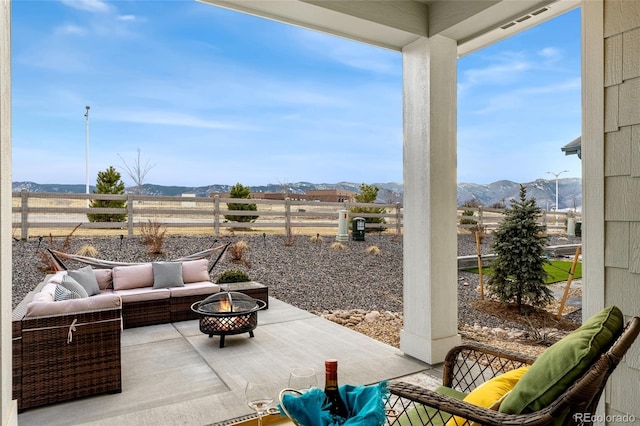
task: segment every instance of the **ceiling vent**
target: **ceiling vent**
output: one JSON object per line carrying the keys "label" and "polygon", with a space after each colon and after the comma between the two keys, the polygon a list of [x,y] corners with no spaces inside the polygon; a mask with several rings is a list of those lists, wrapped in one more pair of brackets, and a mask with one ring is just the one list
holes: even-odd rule
{"label": "ceiling vent", "polygon": [[522,15],[498,25],[492,29],[487,29],[486,32],[481,32],[463,40],[458,40],[458,56],[461,57],[520,32],[574,9],[580,7],[582,0],[547,0],[551,3],[538,8],[528,13]]}
{"label": "ceiling vent", "polygon": [[525,21],[533,17],[533,16],[537,16],[549,10],[549,8],[545,7],[541,9],[540,9],[529,14],[521,17],[513,21],[503,25],[500,28],[504,30],[509,28],[512,27],[517,24]]}

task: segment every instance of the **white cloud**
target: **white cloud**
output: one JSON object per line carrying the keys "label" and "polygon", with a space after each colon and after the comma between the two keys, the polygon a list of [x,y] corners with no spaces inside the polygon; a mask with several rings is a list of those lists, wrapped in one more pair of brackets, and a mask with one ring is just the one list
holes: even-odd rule
{"label": "white cloud", "polygon": [[559,49],[552,47],[547,47],[538,51],[538,55],[547,60],[554,62],[561,60],[563,56],[561,51]]}
{"label": "white cloud", "polygon": [[109,13],[112,9],[111,5],[101,0],[60,0],[63,4],[72,8],[93,13]]}
{"label": "white cloud", "polygon": [[520,91],[524,94],[540,94],[555,93],[571,91],[577,91],[581,90],[581,77],[576,77],[578,78],[569,79],[561,82],[557,82],[553,84],[542,86],[524,88]]}
{"label": "white cloud", "polygon": [[122,122],[174,126],[215,129],[248,129],[249,127],[238,123],[217,121],[209,120],[186,114],[167,111],[152,111],[147,109],[143,112],[139,111],[128,111],[106,112],[100,117],[104,120]]}
{"label": "white cloud", "polygon": [[487,98],[483,108],[474,111],[475,114],[485,114],[494,113],[497,111],[506,111],[518,109],[526,109],[539,107],[541,103],[549,103],[550,101],[547,95],[551,94],[558,95],[562,93],[573,92],[579,92],[581,88],[580,78],[575,78],[560,82],[555,82],[552,84],[526,87],[526,86],[504,93],[498,93]]}
{"label": "white cloud", "polygon": [[72,24],[65,24],[54,29],[57,34],[68,35],[85,35],[88,33],[87,28],[80,26]]}
{"label": "white cloud", "polygon": [[91,67],[84,58],[75,51],[67,50],[56,45],[47,45],[33,46],[30,51],[24,52],[19,56],[16,57],[16,62],[36,68],[58,72],[66,74],[78,73],[91,71]]}
{"label": "white cloud", "polygon": [[263,96],[270,102],[275,102],[281,104],[298,105],[302,105],[318,107],[342,107],[346,104],[337,93],[323,92],[318,88],[310,87],[306,88],[302,86],[289,86],[280,82],[274,81],[272,87],[255,95]]}
{"label": "white cloud", "polygon": [[514,79],[515,74],[521,73],[530,69],[532,64],[519,59],[512,62],[489,66],[484,68],[476,68],[463,71],[463,76],[464,82],[460,84],[466,87],[479,84],[483,84],[502,83],[506,81],[510,81]]}
{"label": "white cloud", "polygon": [[94,35],[110,37],[110,36],[127,37],[132,35],[127,24],[134,22],[141,21],[140,17],[132,14],[120,14],[116,6],[111,3],[101,0],[59,0],[66,6],[93,14],[86,24],[85,33],[90,33]]}

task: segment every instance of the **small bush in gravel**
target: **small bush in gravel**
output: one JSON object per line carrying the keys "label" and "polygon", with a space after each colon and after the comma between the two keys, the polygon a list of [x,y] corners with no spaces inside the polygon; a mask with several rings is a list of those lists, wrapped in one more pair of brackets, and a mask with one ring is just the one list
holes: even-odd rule
{"label": "small bush in gravel", "polygon": [[316,236],[311,236],[309,239],[310,242],[315,243],[319,243],[323,242],[323,237],[318,234],[314,235]]}
{"label": "small bush in gravel", "polygon": [[366,252],[369,254],[375,255],[379,255],[381,252],[381,251],[376,245],[367,247]]}
{"label": "small bush in gravel", "polygon": [[164,253],[163,249],[166,233],[166,228],[158,221],[149,219],[148,222],[141,225],[140,230],[142,237],[142,242],[147,248],[149,255],[156,256]]}
{"label": "small bush in gravel", "polygon": [[345,248],[345,247],[342,243],[338,242],[335,242],[330,245],[331,249],[336,250],[344,250]]}
{"label": "small bush in gravel", "polygon": [[285,238],[284,245],[286,247],[291,247],[295,246],[297,238],[297,236],[292,233],[288,232]]}
{"label": "small bush in gravel", "polygon": [[250,248],[246,241],[242,240],[234,243],[229,246],[228,251],[231,256],[230,262],[234,263],[243,264],[248,264],[248,262],[245,258],[245,253],[249,251]]}
{"label": "small bush in gravel", "polygon": [[78,251],[77,254],[82,256],[97,257],[99,253],[98,252],[98,251],[95,247],[90,244],[85,244],[87,245],[83,245]]}
{"label": "small bush in gravel", "polygon": [[249,276],[245,272],[238,270],[228,270],[224,272],[217,278],[216,283],[219,284],[231,283],[242,282],[250,281]]}

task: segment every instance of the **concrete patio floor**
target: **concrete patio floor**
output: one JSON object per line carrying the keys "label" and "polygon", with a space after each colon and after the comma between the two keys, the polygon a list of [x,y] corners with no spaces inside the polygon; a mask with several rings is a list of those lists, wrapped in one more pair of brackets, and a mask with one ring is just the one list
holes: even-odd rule
{"label": "concrete patio floor", "polygon": [[75,425],[82,424],[105,425],[209,425],[252,414],[252,410],[244,403],[244,387],[248,380],[274,382],[279,389],[287,387],[289,371],[298,366],[313,366],[318,373],[319,386],[324,386],[324,359],[333,358],[339,359],[339,382],[357,385],[404,377],[410,381],[438,381],[442,376],[441,370],[404,355],[397,349],[349,329],[272,298],[269,309],[258,313],[259,324],[253,339],[246,334],[226,337],[225,348],[219,348],[219,336],[210,337],[200,332],[197,320],[123,330],[122,338],[122,393],[98,396],[28,410],[18,415],[19,425]]}

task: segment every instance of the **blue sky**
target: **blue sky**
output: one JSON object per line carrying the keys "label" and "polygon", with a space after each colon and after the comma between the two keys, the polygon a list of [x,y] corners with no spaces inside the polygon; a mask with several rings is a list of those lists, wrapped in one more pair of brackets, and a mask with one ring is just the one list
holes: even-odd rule
{"label": "blue sky", "polygon": [[[142,162],[153,164],[145,183],[192,186],[239,183],[251,185],[305,181],[317,183],[356,182],[356,183],[402,182],[402,54],[192,1],[13,0],[12,7],[13,181],[70,184],[85,184],[85,106],[89,104],[89,177],[93,186],[98,172],[112,165],[119,169],[127,186],[134,184],[124,171],[122,158],[132,165],[140,148]],[[581,177],[581,165],[576,156],[565,156],[559,148],[580,135],[580,10],[575,10],[526,32],[458,60],[458,182],[489,183],[503,179],[524,183],[538,178],[553,179],[546,171],[570,170],[560,177]]]}

